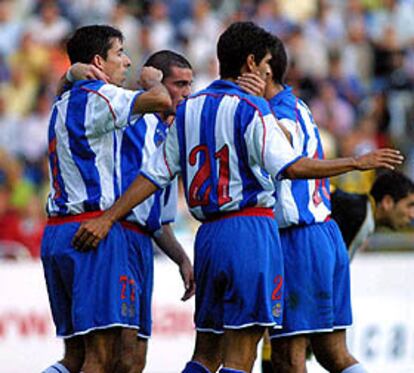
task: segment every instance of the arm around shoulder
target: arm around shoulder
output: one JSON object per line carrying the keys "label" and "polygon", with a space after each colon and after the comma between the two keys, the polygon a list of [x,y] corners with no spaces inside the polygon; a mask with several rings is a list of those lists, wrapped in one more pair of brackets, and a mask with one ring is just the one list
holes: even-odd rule
{"label": "arm around shoulder", "polygon": [[136,114],[140,113],[157,112],[164,112],[172,110],[172,101],[170,96],[166,88],[160,83],[159,83],[150,89],[141,94],[135,101],[132,110],[132,112]]}
{"label": "arm around shoulder", "polygon": [[135,101],[132,112],[136,114],[140,113],[155,112],[161,112],[170,111],[172,108],[172,100],[165,86],[161,83],[163,76],[161,71],[152,67],[147,66],[142,69],[140,77],[140,84],[146,91],[139,96]]}

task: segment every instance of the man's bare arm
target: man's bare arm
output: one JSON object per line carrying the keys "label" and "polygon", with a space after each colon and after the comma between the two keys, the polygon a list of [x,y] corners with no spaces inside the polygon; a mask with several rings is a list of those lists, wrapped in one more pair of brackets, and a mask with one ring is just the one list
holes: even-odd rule
{"label": "man's bare arm", "polygon": [[71,66],[68,70],[65,75],[62,76],[58,83],[57,90],[57,96],[63,93],[66,86],[67,86],[78,80],[100,80],[108,82],[108,76],[100,70],[95,66],[91,64],[76,63]]}
{"label": "man's bare arm", "polygon": [[135,113],[162,112],[170,111],[172,108],[172,100],[165,86],[161,83],[163,76],[161,71],[152,67],[146,66],[142,68],[139,82],[142,87],[146,91],[139,96],[135,102],[131,112]]}
{"label": "man's bare arm", "polygon": [[185,289],[185,293],[181,299],[184,301],[190,298],[194,295],[195,291],[195,286],[193,270],[191,263],[188,257],[183,248],[179,242],[176,238],[170,225],[171,224],[163,224],[161,234],[154,236],[154,240],[162,251],[173,261],[179,266],[180,274],[184,283]]}
{"label": "man's bare arm", "polygon": [[393,149],[383,148],[358,157],[341,158],[330,160],[317,160],[304,157],[300,159],[286,169],[284,173],[285,177],[290,179],[313,178],[318,178],[329,177],[339,175],[350,171],[357,170],[361,171],[380,168],[385,168],[393,170],[396,166],[402,164],[404,158],[398,150]]}
{"label": "man's bare arm", "polygon": [[127,214],[132,208],[146,199],[155,192],[158,188],[155,184],[143,176],[139,175],[133,182],[126,192],[118,199],[114,205],[101,216],[83,223],[79,228],[73,239],[72,243],[78,250],[83,251],[96,248],[101,240],[106,237],[113,224]]}

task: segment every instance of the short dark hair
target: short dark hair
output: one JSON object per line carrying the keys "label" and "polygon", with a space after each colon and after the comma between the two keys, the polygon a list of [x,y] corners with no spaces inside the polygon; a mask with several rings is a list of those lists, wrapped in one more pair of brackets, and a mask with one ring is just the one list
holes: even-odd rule
{"label": "short dark hair", "polygon": [[150,66],[161,70],[163,74],[163,78],[166,78],[171,75],[171,68],[175,66],[175,67],[192,69],[190,62],[183,56],[177,53],[170,50],[162,50],[152,54],[146,61],[143,66]]}
{"label": "short dark hair", "polygon": [[90,63],[95,55],[99,55],[105,59],[107,58],[107,54],[112,45],[112,39],[116,38],[123,42],[123,34],[117,29],[107,25],[91,25],[82,27],[76,30],[67,43],[67,51],[71,64],[78,62],[85,63]]}
{"label": "short dark hair", "polygon": [[385,171],[378,176],[375,181],[371,189],[370,193],[374,198],[376,203],[380,203],[384,197],[384,196],[389,195],[396,202],[408,196],[409,194],[414,193],[414,182],[402,173],[397,171]]}
{"label": "short dark hair", "polygon": [[253,54],[257,65],[263,59],[274,43],[274,40],[272,35],[252,22],[237,22],[230,25],[220,36],[217,46],[217,55],[219,62],[220,78],[236,78],[240,73],[241,69],[249,55]]}
{"label": "short dark hair", "polygon": [[272,57],[269,63],[272,73],[272,79],[275,83],[282,84],[284,83],[285,77],[287,71],[288,65],[288,59],[286,50],[282,41],[278,37],[274,36],[274,44],[270,50]]}

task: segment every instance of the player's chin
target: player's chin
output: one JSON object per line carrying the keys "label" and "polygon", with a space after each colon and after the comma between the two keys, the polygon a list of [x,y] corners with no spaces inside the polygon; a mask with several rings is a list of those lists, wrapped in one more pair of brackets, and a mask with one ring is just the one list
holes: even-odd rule
{"label": "player's chin", "polygon": [[126,83],[127,79],[125,75],[121,76],[120,75],[119,80],[118,78],[115,84],[118,86],[122,86]]}

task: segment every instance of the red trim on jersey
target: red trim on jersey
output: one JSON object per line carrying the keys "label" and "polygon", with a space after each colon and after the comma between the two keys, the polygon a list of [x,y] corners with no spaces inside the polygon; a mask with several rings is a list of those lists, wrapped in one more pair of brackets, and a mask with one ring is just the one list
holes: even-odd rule
{"label": "red trim on jersey", "polygon": [[145,235],[149,235],[149,233],[141,226],[136,223],[134,223],[127,221],[121,221],[121,225],[125,228],[136,232]]}
{"label": "red trim on jersey", "polygon": [[79,88],[83,90],[84,90],[90,93],[94,93],[103,98],[105,102],[106,102],[109,107],[111,113],[115,122],[116,122],[116,115],[108,98],[98,91],[83,87]]}
{"label": "red trim on jersey", "polygon": [[87,212],[75,215],[59,216],[57,216],[49,217],[47,221],[47,225],[58,225],[67,223],[78,222],[83,222],[100,216],[103,215],[104,211],[90,211],[92,212]]}
{"label": "red trim on jersey", "polygon": [[241,210],[218,213],[217,216],[209,218],[206,219],[205,222],[212,222],[224,219],[236,217],[250,216],[265,217],[273,218],[274,220],[274,214],[273,209],[269,208],[261,207],[248,207]]}

